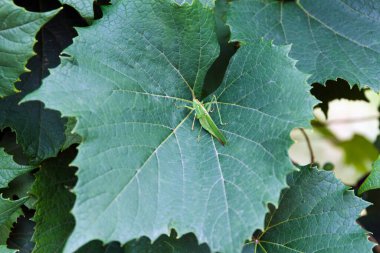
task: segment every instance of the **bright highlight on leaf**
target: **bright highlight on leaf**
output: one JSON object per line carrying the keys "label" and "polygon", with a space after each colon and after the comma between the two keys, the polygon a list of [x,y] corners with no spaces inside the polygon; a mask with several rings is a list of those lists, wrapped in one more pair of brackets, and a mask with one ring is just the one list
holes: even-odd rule
{"label": "bright highlight on leaf", "polygon": [[328,79],[334,80],[338,77],[342,78],[353,84],[369,85],[373,89],[380,89],[380,2],[376,0],[320,0],[316,1],[304,0],[291,1],[269,0],[238,0],[232,1],[227,23],[231,26],[232,40],[247,42],[254,41],[258,38],[263,37],[269,40],[274,40],[274,44],[281,45],[292,44],[291,57],[298,60],[297,67],[303,72],[313,74],[308,80],[310,84],[315,82],[324,83]]}
{"label": "bright highlight on leaf", "polygon": [[65,248],[65,252],[72,252],[93,239],[99,239],[106,243],[112,241],[126,242],[147,235],[152,241],[174,228],[180,236],[193,231],[200,243],[207,243],[212,251],[240,253],[245,240],[250,238],[255,229],[262,227],[268,203],[277,203],[280,191],[284,188],[286,175],[294,169],[286,153],[291,141],[288,134],[292,128],[307,125],[313,103],[308,93],[307,76],[295,68],[295,61],[288,57],[289,47],[278,47],[260,39],[251,45],[242,46],[231,61],[222,85],[215,93],[221,116],[229,124],[222,126],[214,121],[229,143],[224,147],[203,130],[199,143],[197,139],[199,124],[192,131],[192,118],[188,108],[178,109],[182,105],[190,106],[193,98],[189,86],[199,99],[206,72],[219,54],[213,11],[198,1],[180,6],[169,0],[134,0],[117,2],[104,8],[104,17],[89,27],[78,29],[79,36],[66,52],[71,58],[62,58],[62,64],[51,72],[44,85],[36,92],[28,96],[26,100],[42,100],[47,107],[59,110],[63,115],[77,118],[76,132],[82,137],[79,153],[73,164],[79,168],[77,185],[74,191],[77,196],[73,211],[76,221],[75,229]]}

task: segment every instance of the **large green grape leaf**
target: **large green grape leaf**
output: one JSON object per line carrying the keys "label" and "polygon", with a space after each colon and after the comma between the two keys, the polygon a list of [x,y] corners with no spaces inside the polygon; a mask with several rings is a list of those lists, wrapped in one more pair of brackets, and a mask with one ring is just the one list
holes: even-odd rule
{"label": "large green grape leaf", "polygon": [[310,252],[352,253],[361,252],[361,253],[370,252],[373,244],[368,241],[366,233],[356,222],[356,217],[359,217],[361,211],[368,206],[368,203],[355,196],[353,191],[336,179],[333,172],[321,171],[314,168],[303,167],[300,172],[295,172],[288,176],[288,183],[290,188],[282,191],[279,205],[277,209],[273,208],[267,216],[265,228],[262,234],[256,237],[253,242],[245,247],[242,253],[259,252],[279,252],[283,253]]}
{"label": "large green grape leaf", "polygon": [[59,11],[57,10],[41,13],[35,13],[29,12],[22,8],[17,6],[11,0],[3,0],[0,5],[0,88],[0,97],[11,95],[17,91],[14,86],[14,84],[21,74],[27,70],[25,67],[27,60],[34,55],[33,46],[36,42],[35,37],[39,29]]}
{"label": "large green grape leaf", "polygon": [[232,31],[232,39],[246,42],[254,40],[259,37],[263,37],[272,40],[278,45],[293,44],[290,56],[298,60],[297,67],[303,72],[312,74],[308,81],[309,83],[318,82],[323,83],[329,79],[343,78],[353,84],[357,83],[367,85],[376,89],[380,89],[380,2],[376,0],[320,0],[316,1],[302,0],[290,1],[268,0],[234,0],[231,5],[228,22]]}
{"label": "large green grape leaf", "polygon": [[16,178],[16,177],[25,173],[33,169],[35,167],[30,166],[26,166],[17,164],[13,159],[12,156],[11,156],[6,153],[5,153],[4,149],[0,149],[0,188],[4,188],[8,186],[9,182]]}
{"label": "large green grape leaf", "polygon": [[257,227],[262,227],[268,201],[276,204],[281,190],[286,184],[286,175],[293,170],[286,152],[290,144],[289,132],[293,127],[306,125],[313,102],[308,95],[307,76],[295,68],[295,62],[288,57],[289,47],[276,47],[264,41],[242,47],[232,60],[224,82],[216,93],[219,99],[218,106],[227,125],[219,126],[229,141],[224,147],[204,131],[198,139],[199,123],[192,132],[193,113],[180,105],[191,105],[191,88],[199,96],[205,74],[219,52],[212,9],[206,8],[198,1],[180,6],[168,0],[120,1],[104,9],[104,17],[90,27],[78,29],[79,35],[73,46],[67,49],[61,65],[54,70],[40,89],[28,96],[26,100],[42,100],[47,107],[59,110],[66,116],[77,118],[76,132],[82,136],[79,153],[73,164],[79,168],[77,185],[74,190],[77,196],[73,212],[76,219],[76,226],[65,248],[65,252],[72,252],[93,239],[99,239],[106,243],[112,241],[126,242],[145,235],[154,240],[174,228],[181,235],[194,231],[200,243],[207,242],[213,252],[240,252],[244,241]]}
{"label": "large green grape leaf", "polygon": [[362,184],[359,189],[357,194],[361,194],[367,191],[376,189],[380,189],[380,159],[378,158],[375,162],[372,167],[372,170],[370,174]]}
{"label": "large green grape leaf", "polygon": [[35,206],[36,212],[33,218],[36,224],[33,239],[35,243],[34,253],[62,252],[63,248],[68,237],[72,231],[75,223],[74,218],[69,212],[74,204],[75,196],[68,189],[72,188],[75,182],[75,168],[67,166],[73,159],[76,153],[69,150],[66,152],[62,153],[56,158],[50,159],[42,163],[40,170],[36,175],[36,180],[32,187],[31,194],[37,198]]}

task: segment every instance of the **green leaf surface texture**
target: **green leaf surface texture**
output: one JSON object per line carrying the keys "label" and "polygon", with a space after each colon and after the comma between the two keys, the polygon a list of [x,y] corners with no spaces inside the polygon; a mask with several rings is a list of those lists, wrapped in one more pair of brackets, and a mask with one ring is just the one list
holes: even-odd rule
{"label": "green leaf surface texture", "polygon": [[2,97],[13,94],[17,91],[14,84],[22,73],[27,71],[25,66],[28,59],[34,55],[33,46],[36,42],[35,37],[40,28],[56,14],[58,10],[42,13],[35,13],[29,12],[22,8],[17,6],[11,0],[2,0],[0,7],[0,90],[0,97]]}
{"label": "green leaf surface texture", "polygon": [[37,198],[35,206],[36,212],[32,220],[36,223],[33,239],[35,246],[33,253],[39,253],[62,252],[64,246],[67,239],[74,227],[75,223],[74,218],[70,212],[75,200],[75,195],[68,190],[75,183],[75,168],[67,166],[74,157],[67,152],[59,154],[58,158],[50,159],[42,163],[40,171],[35,175],[36,180],[32,187],[31,194]]}
{"label": "green leaf surface texture", "polygon": [[9,182],[16,178],[18,176],[24,174],[29,171],[33,169],[35,167],[30,166],[26,166],[17,164],[13,159],[13,157],[5,152],[4,149],[0,149],[0,188],[5,188],[8,186]]}
{"label": "green leaf surface texture", "polygon": [[372,167],[372,170],[370,174],[363,183],[360,187],[358,191],[358,194],[361,194],[365,192],[370,190],[379,189],[380,187],[380,159],[378,158],[374,163]]}
{"label": "green leaf surface texture", "polygon": [[0,226],[6,223],[12,217],[13,213],[14,213],[19,210],[19,208],[27,199],[28,198],[24,198],[17,200],[13,201],[8,199],[6,199],[1,196],[0,197]]}
{"label": "green leaf surface texture", "polygon": [[272,40],[278,45],[292,44],[291,57],[299,61],[296,66],[303,72],[313,74],[307,81],[311,83],[317,82],[322,83],[329,79],[342,78],[353,84],[367,85],[375,89],[380,89],[380,2],[376,0],[321,0],[315,1],[303,0],[289,1],[267,0],[233,0],[231,6],[228,17],[228,23],[231,27],[232,39],[247,42],[256,40],[259,36]]}
{"label": "green leaf surface texture", "polygon": [[[5,245],[8,239],[14,224],[17,220],[17,218],[21,216],[23,214],[21,208],[19,207],[9,218],[7,221],[2,223],[2,225],[0,225],[0,244],[4,244]],[[1,250],[0,252],[2,252]]]}
{"label": "green leaf surface texture", "polygon": [[[199,0],[199,2],[201,2],[204,6],[213,7],[215,6],[215,0]],[[186,4],[184,3],[193,4],[191,3],[195,0],[172,0],[172,1],[177,3],[181,5]]]}
{"label": "green leaf surface texture", "polygon": [[[77,196],[73,211],[76,221],[74,232],[69,239],[64,252],[72,252],[91,240],[99,239],[106,243],[113,241],[124,243],[146,235],[153,241],[173,228],[181,235],[194,232],[200,243],[207,243],[213,252],[241,252],[244,241],[249,238],[254,230],[263,226],[267,203],[277,203],[282,188],[286,186],[286,175],[294,169],[286,153],[291,143],[289,132],[294,127],[307,125],[313,101],[308,94],[307,76],[295,68],[295,61],[287,57],[290,47],[278,47],[259,39],[254,45],[243,46],[233,58],[223,83],[216,93],[221,116],[228,125],[218,126],[229,141],[224,147],[203,130],[198,139],[199,123],[192,131],[193,112],[179,106],[192,104],[192,89],[199,99],[205,74],[219,53],[213,12],[198,1],[181,6],[168,0],[142,0],[136,1],[122,1],[104,8],[104,17],[90,27],[77,29],[79,34],[72,47],[68,48],[60,66],[52,70],[44,85],[25,100],[42,100],[47,107],[61,111],[64,116],[77,118],[76,132],[82,137],[79,153],[73,164],[79,168],[77,185],[74,190]],[[217,124],[217,112],[210,113]]]}
{"label": "green leaf surface texture", "polygon": [[286,253],[318,253],[343,253],[372,252],[371,249],[374,245],[368,241],[366,232],[358,225],[353,217],[359,217],[361,211],[368,206],[369,203],[355,196],[353,191],[336,179],[333,172],[321,171],[314,168],[303,167],[300,172],[295,172],[288,176],[288,183],[290,188],[282,191],[279,205],[277,209],[273,208],[266,218],[265,230],[257,239],[259,243],[253,243],[246,246],[242,253],[250,253],[254,252],[267,253],[277,252]]}

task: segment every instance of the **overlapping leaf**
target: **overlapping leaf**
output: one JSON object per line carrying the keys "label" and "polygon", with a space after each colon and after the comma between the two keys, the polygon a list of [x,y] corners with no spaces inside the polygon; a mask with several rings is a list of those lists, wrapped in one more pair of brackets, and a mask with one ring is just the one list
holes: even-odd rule
{"label": "overlapping leaf", "polygon": [[0,7],[0,78],[0,97],[6,96],[15,93],[14,83],[18,79],[20,74],[26,71],[25,65],[28,59],[34,55],[33,46],[36,42],[35,37],[39,29],[57,13],[57,10],[43,13],[36,13],[28,12],[24,9],[17,6],[10,0],[2,0]]}
{"label": "overlapping leaf", "polygon": [[[0,128],[11,127],[15,132],[17,137],[17,141],[22,147],[24,152],[29,159],[31,163],[38,163],[45,159],[56,155],[62,147],[65,140],[64,129],[65,119],[61,118],[59,112],[44,109],[42,104],[38,102],[33,102],[19,105],[20,100],[27,94],[36,89],[40,86],[42,79],[48,75],[47,67],[56,67],[59,63],[58,56],[62,49],[66,47],[72,42],[71,38],[76,34],[72,26],[74,25],[83,25],[78,18],[67,9],[64,9],[42,28],[38,35],[39,41],[36,47],[37,55],[28,62],[28,67],[32,72],[21,75],[21,82],[17,83],[17,88],[23,91],[0,100]],[[41,9],[49,8],[49,4],[39,3]]]}
{"label": "overlapping leaf", "polygon": [[[22,215],[22,211],[21,208],[19,208],[11,215],[10,215],[8,220],[4,222],[0,225],[0,244],[3,245],[3,244],[5,245],[8,239],[12,228],[14,223],[18,220],[16,219]],[[0,252],[2,252],[1,250]]]}
{"label": "overlapping leaf", "polygon": [[273,208],[266,218],[266,223],[264,232],[254,240],[253,244],[247,245],[242,253],[259,252],[279,252],[283,253],[306,252],[332,252],[336,253],[359,252],[371,252],[373,244],[368,241],[365,231],[356,223],[355,219],[360,213],[369,203],[362,200],[354,195],[353,191],[349,189],[334,177],[333,172],[321,171],[305,167],[299,172],[295,172],[288,177],[288,181],[290,188],[283,191],[278,209]]}
{"label": "overlapping leaf", "polygon": [[74,227],[74,219],[70,212],[75,200],[75,196],[67,189],[73,186],[75,179],[74,173],[76,169],[67,165],[71,162],[74,156],[73,152],[69,150],[70,151],[60,154],[58,158],[50,159],[42,164],[40,171],[35,175],[36,179],[31,192],[37,199],[35,206],[36,212],[33,219],[36,223],[35,232],[32,239],[36,243],[33,252],[36,253],[62,252],[65,242],[72,231]]}
{"label": "overlapping leaf", "polygon": [[67,244],[64,252],[72,252],[87,242],[97,238],[105,242],[118,241],[122,243],[145,235],[154,240],[174,227],[180,236],[193,231],[200,243],[207,242],[212,251],[231,252],[240,252],[244,241],[257,227],[262,227],[267,203],[277,201],[281,190],[285,185],[285,177],[293,169],[286,154],[290,143],[289,132],[293,127],[304,125],[307,121],[312,103],[307,94],[306,76],[295,68],[294,61],[287,57],[289,47],[276,47],[265,41],[257,41],[254,45],[242,47],[232,60],[224,82],[216,93],[222,117],[228,124],[220,127],[229,142],[224,148],[206,132],[201,132],[201,139],[197,138],[199,125],[192,131],[192,112],[180,105],[191,105],[191,89],[199,98],[205,73],[218,55],[219,48],[214,30],[215,23],[213,13],[198,1],[180,6],[168,0],[120,1],[104,9],[105,17],[88,28],[79,30],[80,35],[73,46],[68,49],[62,63],[46,80],[46,84],[25,100],[42,100],[47,107],[59,110],[66,116],[76,117],[78,121],[76,131],[84,138],[74,164],[79,167],[78,183],[75,189],[77,197],[73,212],[76,219],[76,227]]}
{"label": "overlapping leaf", "polygon": [[27,199],[28,198],[24,198],[17,200],[13,201],[8,199],[4,199],[1,195],[0,197],[0,226],[7,222],[12,216]]}
{"label": "overlapping leaf", "polygon": [[380,189],[380,159],[377,159],[373,165],[372,170],[370,174],[359,188],[358,194],[361,194],[367,191],[376,189]]}
{"label": "overlapping leaf", "polygon": [[298,60],[297,67],[303,72],[313,74],[309,79],[309,83],[318,82],[323,83],[329,79],[343,78],[353,84],[357,83],[369,86],[376,89],[380,89],[380,2],[376,0],[324,0],[312,1],[304,0],[290,1],[268,0],[234,0],[231,5],[228,24],[232,27],[232,40],[252,41],[259,37],[265,37],[279,45],[292,44],[292,49],[290,56]]}
{"label": "overlapping leaf", "polygon": [[25,173],[33,169],[33,167],[31,166],[26,166],[17,164],[10,155],[6,154],[4,150],[0,148],[0,188],[4,188],[8,186],[9,182],[16,178],[16,177]]}

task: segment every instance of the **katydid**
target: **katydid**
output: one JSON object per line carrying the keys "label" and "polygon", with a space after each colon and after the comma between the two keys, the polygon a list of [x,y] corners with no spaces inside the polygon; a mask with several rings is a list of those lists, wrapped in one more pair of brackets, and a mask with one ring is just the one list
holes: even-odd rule
{"label": "katydid", "polygon": [[[203,128],[213,136],[223,145],[224,145],[228,142],[224,136],[218,128],[212,119],[209,113],[211,108],[212,103],[217,103],[216,101],[216,97],[214,96],[213,100],[205,105],[197,99],[194,96],[192,103],[193,103],[193,107],[185,106],[187,108],[195,111],[195,115],[192,127],[192,129],[194,129],[194,125],[195,119],[196,117],[198,119],[200,123],[202,128]],[[224,124],[221,119],[221,116],[219,110],[218,105],[216,104],[221,124],[224,125]]]}

